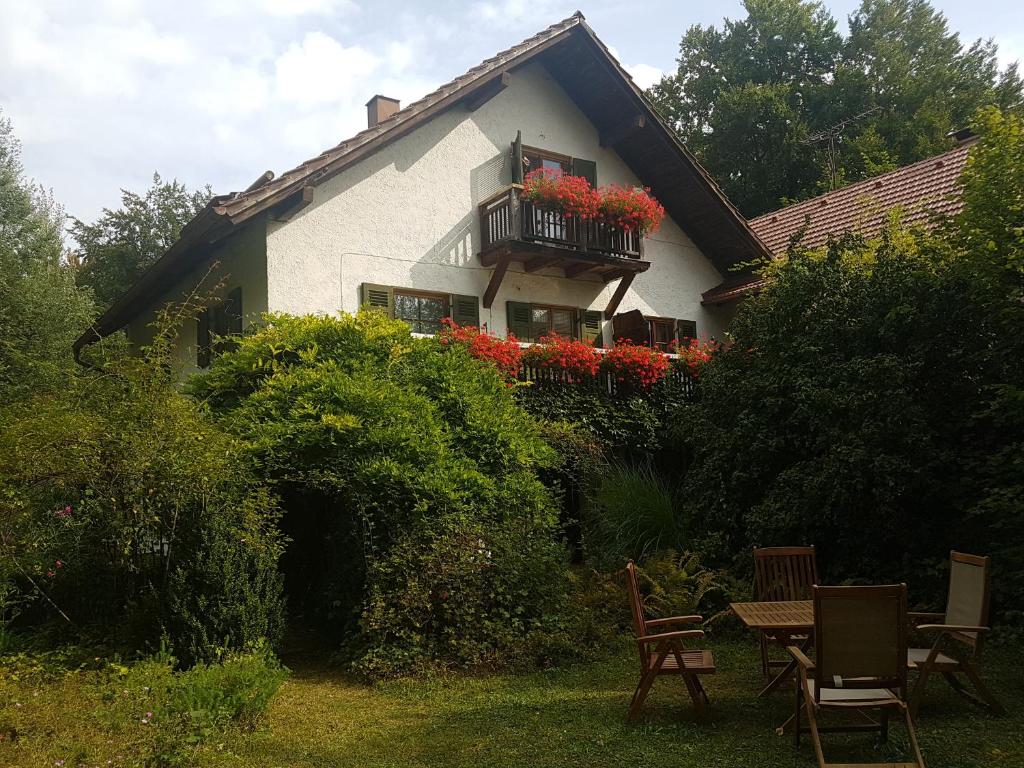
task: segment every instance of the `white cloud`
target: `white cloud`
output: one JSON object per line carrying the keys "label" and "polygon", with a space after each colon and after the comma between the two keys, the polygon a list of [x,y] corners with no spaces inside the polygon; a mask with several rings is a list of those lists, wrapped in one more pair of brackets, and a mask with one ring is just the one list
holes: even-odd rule
{"label": "white cloud", "polygon": [[303,105],[313,105],[336,101],[356,83],[360,83],[380,65],[380,58],[358,45],[347,48],[323,32],[313,32],[307,34],[300,45],[293,45],[275,61],[277,98]]}
{"label": "white cloud", "polygon": [[625,64],[625,68],[638,86],[643,89],[646,89],[660,81],[664,74],[662,70],[656,67],[641,63],[630,66]]}
{"label": "white cloud", "polygon": [[101,0],[0,0],[0,107],[22,141],[27,172],[53,190],[69,214],[90,220],[105,206],[117,207],[120,189],[144,190],[154,169],[194,187],[209,182],[218,193],[246,187],[263,169],[282,172],[366,127],[365,101],[376,92],[410,103],[479,62],[569,13],[553,0],[491,0],[432,5],[428,10],[413,0],[357,4],[351,0]]}

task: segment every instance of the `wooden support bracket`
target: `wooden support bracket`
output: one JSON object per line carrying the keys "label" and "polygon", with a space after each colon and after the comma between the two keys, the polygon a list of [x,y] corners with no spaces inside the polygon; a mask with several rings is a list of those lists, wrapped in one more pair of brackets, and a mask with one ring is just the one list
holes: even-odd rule
{"label": "wooden support bracket", "polygon": [[474,93],[468,96],[465,103],[469,111],[475,111],[510,85],[510,75],[507,71],[503,71],[496,77],[482,86]]}
{"label": "wooden support bracket", "polygon": [[637,114],[627,120],[620,123],[605,131],[602,131],[599,138],[600,146],[605,147],[612,147],[646,126],[646,117],[641,114]]}
{"label": "wooden support bracket", "polygon": [[499,256],[483,297],[483,304],[484,308],[490,309],[509,265],[511,258],[511,253],[507,251]]}
{"label": "wooden support bracket", "polygon": [[625,294],[631,285],[636,275],[636,272],[628,272],[622,279],[618,285],[605,310],[605,315],[609,317],[614,315]]}

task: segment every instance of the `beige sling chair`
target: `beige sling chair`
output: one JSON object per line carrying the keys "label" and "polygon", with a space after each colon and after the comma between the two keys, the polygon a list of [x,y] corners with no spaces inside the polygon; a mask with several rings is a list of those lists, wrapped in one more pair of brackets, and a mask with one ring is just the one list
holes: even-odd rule
{"label": "beige sling chair", "polygon": [[[788,649],[798,663],[800,671],[795,718],[795,740],[798,745],[801,731],[801,700],[806,711],[808,725],[819,768],[861,768],[872,765],[883,765],[889,768],[925,768],[907,703],[907,600],[906,585],[813,587],[815,627],[814,641],[816,658],[813,662],[795,645]],[[912,762],[855,764],[826,763],[819,733],[843,731],[877,731],[884,742],[888,735],[889,718],[893,714],[903,716],[914,758]],[[867,710],[878,710],[879,721],[824,727],[818,725],[819,716],[827,712],[866,715]]]}
{"label": "beige sling chair", "polygon": [[[908,661],[910,669],[920,672],[910,698],[911,713],[916,716],[928,679],[933,672],[940,672],[955,691],[974,703],[986,707],[996,715],[1006,712],[983,683],[973,663],[980,652],[984,635],[988,630],[990,558],[961,553],[953,551],[951,555],[949,588],[946,613],[910,613],[910,619],[914,622],[925,621],[930,623],[917,624],[917,631],[935,635],[931,648],[914,648],[909,650]],[[977,691],[977,696],[973,695],[957,676],[958,672],[965,675]]]}
{"label": "beige sling chair", "polygon": [[[818,580],[815,546],[794,546],[790,547],[771,547],[755,548],[753,552],[755,568],[754,575],[754,601],[761,602],[798,601],[811,599],[811,588]],[[771,631],[762,631],[759,638],[760,646],[762,674],[766,677],[770,676],[772,668],[787,666],[788,662],[770,658],[770,645],[778,644],[784,647],[796,642],[806,642],[806,635],[794,635]]]}
{"label": "beige sling chair", "polygon": [[661,675],[680,675],[699,715],[704,716],[709,699],[698,677],[702,674],[714,674],[715,668],[712,652],[702,650],[685,650],[683,640],[702,638],[705,633],[699,629],[658,631],[666,627],[702,623],[702,616],[694,615],[650,620],[646,618],[640,592],[635,564],[630,560],[626,566],[627,583],[634,628],[637,638],[640,662],[640,679],[629,708],[628,719],[633,720],[639,715],[642,705],[656,678]]}

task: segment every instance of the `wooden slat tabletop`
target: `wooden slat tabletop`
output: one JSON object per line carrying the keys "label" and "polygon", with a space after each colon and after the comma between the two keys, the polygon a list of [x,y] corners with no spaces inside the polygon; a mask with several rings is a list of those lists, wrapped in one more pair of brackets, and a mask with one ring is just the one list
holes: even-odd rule
{"label": "wooden slat tabletop", "polygon": [[748,628],[766,630],[814,630],[813,601],[748,602],[731,603],[730,608]]}

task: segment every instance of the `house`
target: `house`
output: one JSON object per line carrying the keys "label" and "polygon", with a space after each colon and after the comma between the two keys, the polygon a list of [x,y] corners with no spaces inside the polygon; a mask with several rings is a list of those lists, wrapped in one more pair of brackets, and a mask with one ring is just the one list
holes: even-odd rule
{"label": "house", "polygon": [[[484,62],[408,107],[379,94],[368,101],[368,129],[277,177],[268,170],[244,191],[215,197],[184,229],[178,242],[75,343],[75,349],[126,327],[132,344],[144,344],[152,335],[150,324],[158,307],[191,294],[215,264],[221,300],[181,332],[176,354],[190,365],[207,365],[211,334],[242,330],[268,312],[328,314],[372,304],[407,322],[415,332],[432,333],[444,317],[529,341],[553,331],[608,346],[622,334],[663,344],[679,336],[720,335],[733,309],[701,303],[702,294],[723,282],[732,264],[765,256],[766,249],[739,213],[654,110],[649,101],[578,13]],[[521,202],[519,192],[524,166],[558,168],[596,182],[648,187],[668,212],[658,232],[644,239],[629,233],[586,234],[580,227],[548,222]]]}
{"label": "house", "polygon": [[[960,178],[966,166],[969,150],[978,140],[968,129],[952,134],[958,145],[947,152],[749,220],[750,226],[776,259],[784,256],[793,237],[802,232],[799,245],[811,249],[824,247],[830,238],[850,231],[872,238],[884,229],[892,209],[901,209],[903,223],[929,227],[942,217],[955,215],[963,209]],[[727,306],[758,290],[763,283],[756,275],[747,272],[733,276],[703,295],[704,306]]]}

